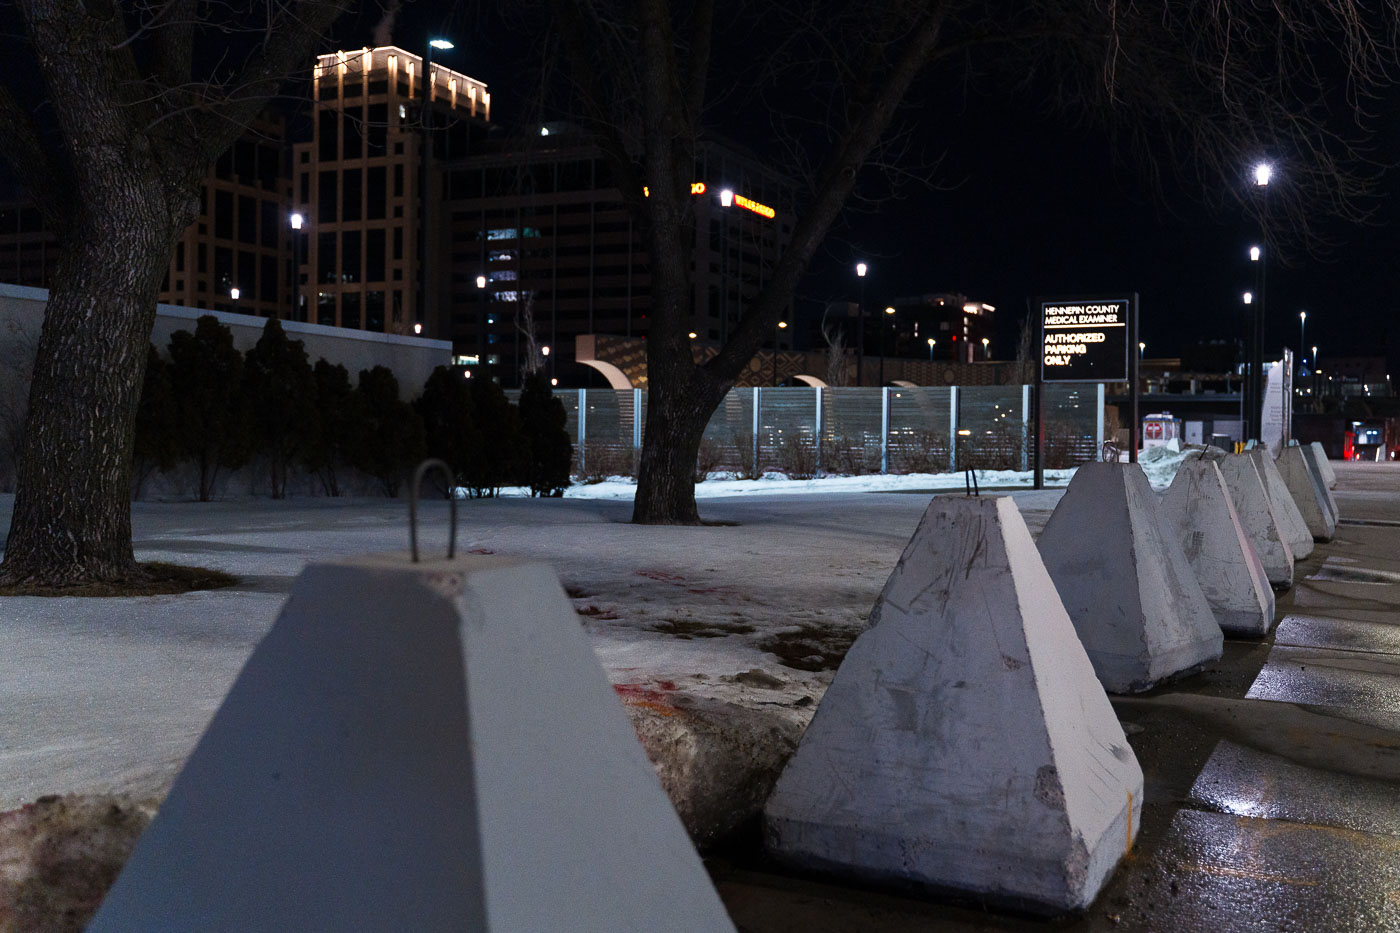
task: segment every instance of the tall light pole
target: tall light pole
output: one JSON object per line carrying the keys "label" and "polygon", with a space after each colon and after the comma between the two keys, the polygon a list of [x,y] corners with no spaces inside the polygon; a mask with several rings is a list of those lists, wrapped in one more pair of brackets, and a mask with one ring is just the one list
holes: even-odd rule
{"label": "tall light pole", "polygon": [[[880,356],[879,379],[881,387],[885,386],[884,368],[886,351],[885,340],[885,323],[881,319],[880,326]],[[896,313],[896,309],[892,307],[887,307],[884,313],[888,316],[892,316]]]}
{"label": "tall light pole", "polygon": [[773,352],[773,383],[776,388],[779,384],[778,379],[778,354],[779,350],[778,335],[782,330],[787,328],[788,325],[786,321],[779,321],[777,325],[777,330],[775,333],[775,338]]}
{"label": "tall light pole", "polygon": [[1142,361],[1145,351],[1146,342],[1139,342],[1138,346],[1139,348],[1139,360]]}
{"label": "tall light pole", "polygon": [[856,274],[859,279],[859,293],[857,311],[858,326],[857,343],[857,386],[863,386],[863,356],[864,334],[864,313],[863,309],[865,292],[865,279],[869,266],[864,262],[858,262],[855,267]]}
{"label": "tall light pole", "polygon": [[1311,349],[1312,353],[1312,364],[1311,373],[1313,378],[1312,395],[1317,397],[1320,386],[1318,375],[1318,347],[1314,345]]}
{"label": "tall light pole", "polygon": [[[441,37],[432,37],[428,41],[423,60],[423,70],[421,78],[420,120],[422,135],[420,148],[419,187],[419,248],[420,252],[419,273],[419,300],[417,304],[417,325],[422,325],[428,317],[429,305],[428,297],[431,268],[430,230],[429,215],[430,195],[429,185],[432,143],[432,122],[431,97],[433,85],[432,74],[432,57],[434,49],[445,51],[455,48],[451,41]],[[422,327],[417,326],[414,333],[421,333]]]}
{"label": "tall light pole", "polygon": [[303,300],[300,281],[301,267],[304,260],[304,254],[305,238],[302,232],[305,220],[304,215],[299,212],[293,212],[289,218],[296,242],[294,246],[293,297],[292,320],[308,321],[308,317],[305,309],[301,307]]}
{"label": "tall light pole", "polygon": [[933,357],[934,349],[936,342],[935,338],[928,338],[927,342],[929,349],[929,359],[931,363],[933,361]]}
{"label": "tall light pole", "polygon": [[1262,403],[1264,387],[1263,372],[1263,351],[1266,323],[1266,258],[1262,251],[1268,241],[1267,194],[1272,175],[1271,164],[1261,162],[1254,166],[1254,182],[1260,193],[1261,202],[1260,209],[1261,247],[1250,250],[1251,260],[1256,262],[1256,289],[1259,299],[1253,314],[1253,338],[1251,350],[1251,392],[1249,406],[1250,437],[1258,439],[1262,433]]}
{"label": "tall light pole", "polygon": [[1300,359],[1299,366],[1299,371],[1301,374],[1302,366],[1301,358],[1305,347],[1305,325],[1307,314],[1305,310],[1299,311],[1300,325],[1300,334],[1299,355]]}
{"label": "tall light pole", "polygon": [[981,341],[984,351],[984,362],[989,361],[989,338],[984,337]]}

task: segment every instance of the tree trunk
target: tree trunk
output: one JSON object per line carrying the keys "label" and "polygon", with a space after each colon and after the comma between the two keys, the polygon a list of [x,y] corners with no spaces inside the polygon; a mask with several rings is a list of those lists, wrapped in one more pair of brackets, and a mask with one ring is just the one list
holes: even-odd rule
{"label": "tree trunk", "polygon": [[165,195],[149,186],[130,185],[103,215],[84,214],[65,237],[36,355],[11,529],[0,569],[0,584],[35,583],[55,585],[131,579],[139,574],[131,544],[131,470],[134,427],[161,278],[167,268],[173,239],[167,232],[170,221]]}
{"label": "tree trunk", "polygon": [[695,525],[700,523],[694,490],[696,462],[705,427],[723,395],[701,372],[693,369],[690,380],[675,371],[676,367],[660,367],[650,379],[646,431],[640,459],[637,490],[632,521],[639,524]]}

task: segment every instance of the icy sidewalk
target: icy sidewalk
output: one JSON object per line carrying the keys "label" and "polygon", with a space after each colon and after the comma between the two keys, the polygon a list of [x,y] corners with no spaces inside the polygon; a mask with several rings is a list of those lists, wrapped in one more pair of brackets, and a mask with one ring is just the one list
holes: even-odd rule
{"label": "icy sidewalk", "polygon": [[[631,526],[629,502],[602,500],[480,500],[460,503],[460,549],[539,558],[555,566],[688,827],[703,841],[755,809],[804,727],[927,504],[927,494],[846,494],[716,498],[701,505],[704,518],[724,524],[695,528]],[[158,794],[173,776],[252,648],[271,623],[301,566],[317,558],[400,550],[407,544],[405,510],[401,502],[315,500],[137,504],[136,545],[140,558],[202,564],[234,573],[242,582],[231,590],[144,599],[7,599],[0,609],[0,811],[51,793],[108,789]],[[1062,490],[1016,493],[1033,529],[1044,523]],[[425,550],[440,547],[446,538],[446,505],[429,502],[420,540]]]}

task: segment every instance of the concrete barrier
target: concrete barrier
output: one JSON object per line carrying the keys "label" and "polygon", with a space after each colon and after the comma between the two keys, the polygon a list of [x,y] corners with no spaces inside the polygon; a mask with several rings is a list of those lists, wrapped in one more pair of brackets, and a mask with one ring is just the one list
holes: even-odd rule
{"label": "concrete barrier", "polygon": [[1304,445],[1300,447],[1305,462],[1322,501],[1330,513],[1334,530],[1339,518],[1337,503],[1331,491],[1324,467],[1326,463],[1325,456],[1320,458],[1313,445]]}
{"label": "concrete barrier", "polygon": [[1229,454],[1218,462],[1239,519],[1264,567],[1268,580],[1273,587],[1286,588],[1292,585],[1295,559],[1253,458],[1247,453]]}
{"label": "concrete barrier", "polygon": [[1314,454],[1320,474],[1323,478],[1328,489],[1334,489],[1337,484],[1337,477],[1325,450],[1320,442],[1314,441],[1308,445]]}
{"label": "concrete barrier", "polygon": [[1145,690],[1170,677],[1189,671],[1221,656],[1223,641],[1221,630],[1170,525],[1163,520],[1156,496],[1138,464],[1090,463],[1080,466],[1038,540],[1038,549],[1104,689],[1115,694]]}
{"label": "concrete barrier", "polygon": [[413,564],[396,556],[311,565],[301,574],[272,629],[252,654],[89,928],[93,931],[256,930],[577,931],[734,929],[639,744],[554,573],[546,567],[492,556]]}
{"label": "concrete barrier", "polygon": [[1265,447],[1258,447],[1248,452],[1258,470],[1281,530],[1287,539],[1296,561],[1304,559],[1311,554],[1314,546],[1313,538],[1271,455]]}
{"label": "concrete barrier", "polygon": [[1267,574],[1239,518],[1217,461],[1198,460],[1181,464],[1162,502],[1162,512],[1175,528],[1179,542],[1222,631],[1232,634],[1259,636],[1267,634],[1274,621],[1275,599]]}
{"label": "concrete barrier", "polygon": [[1316,477],[1307,462],[1302,448],[1298,446],[1286,446],[1281,450],[1275,465],[1292,501],[1298,509],[1309,533],[1314,541],[1331,541],[1335,531],[1335,520],[1320,478]]}
{"label": "concrete barrier", "polygon": [[1003,902],[1049,910],[1079,909],[1089,905],[1135,837],[1141,806],[1143,775],[1011,498],[934,497],[872,611],[870,623],[846,656],[766,807],[766,842],[781,859],[805,867],[969,892]]}

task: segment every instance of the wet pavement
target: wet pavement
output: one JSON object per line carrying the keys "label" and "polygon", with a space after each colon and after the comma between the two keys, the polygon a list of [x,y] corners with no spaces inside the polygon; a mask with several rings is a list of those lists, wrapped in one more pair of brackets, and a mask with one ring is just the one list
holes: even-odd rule
{"label": "wet pavement", "polygon": [[1203,673],[1146,694],[1113,700],[1145,773],[1143,825],[1135,847],[1089,912],[1078,915],[1039,919],[960,899],[919,897],[782,873],[747,847],[711,859],[712,871],[739,930],[748,933],[947,930],[1320,931],[1400,930],[1400,464],[1337,464],[1340,520],[1333,542],[1322,543],[1296,568],[1294,589],[1277,596],[1278,627],[1264,640],[1227,640],[1224,658]]}

